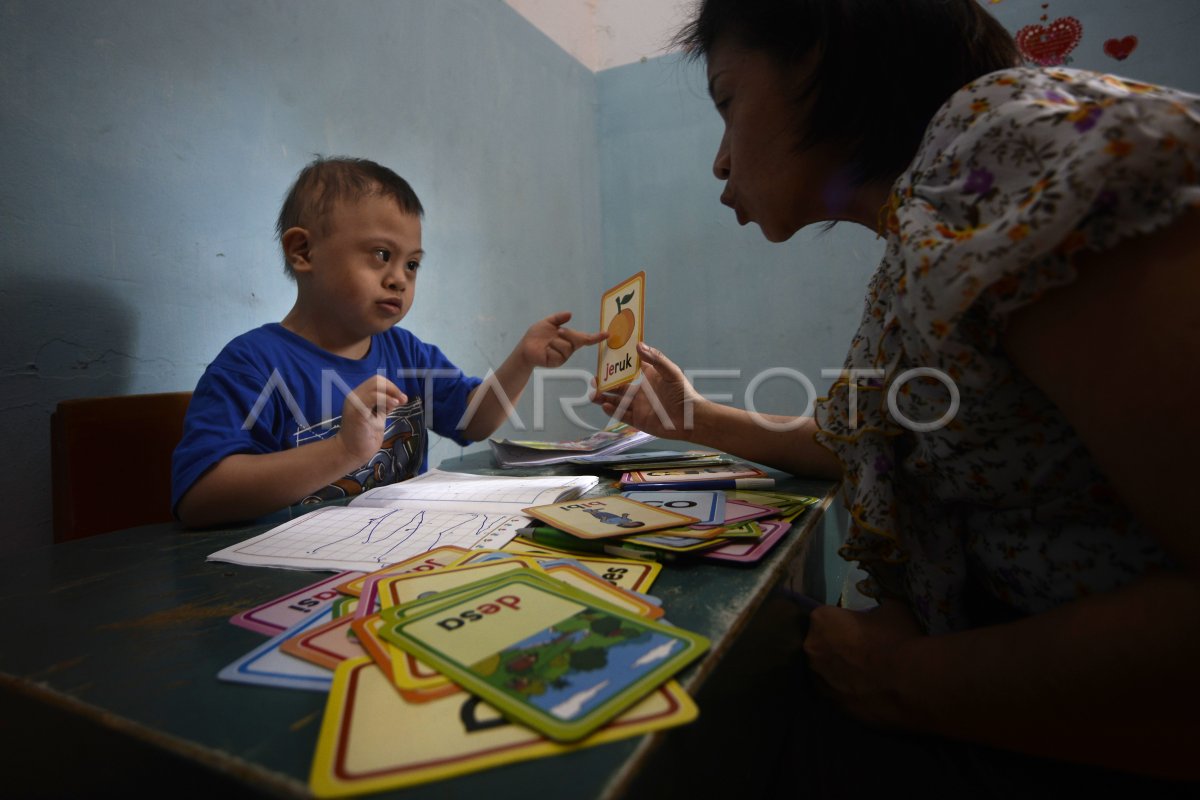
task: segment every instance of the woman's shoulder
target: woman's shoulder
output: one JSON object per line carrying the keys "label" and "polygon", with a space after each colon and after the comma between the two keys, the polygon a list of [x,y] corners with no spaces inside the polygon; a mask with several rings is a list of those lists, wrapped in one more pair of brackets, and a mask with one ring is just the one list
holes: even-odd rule
{"label": "woman's shoulder", "polygon": [[1067,68],[1016,67],[987,74],[967,84],[950,97],[932,119],[913,167],[918,172],[935,161],[943,161],[947,151],[957,152],[980,141],[1016,138],[1030,143],[1047,137],[1056,138],[1075,136],[1089,132],[1108,110],[1110,118],[1125,108],[1140,116],[1200,114],[1200,97],[1178,89],[1148,83],[1110,74]]}
{"label": "woman's shoulder", "polygon": [[1106,74],[1065,69],[1019,68],[989,74],[961,89],[934,118],[918,156],[893,189],[886,228],[893,241],[889,253],[893,282],[920,302],[938,330],[952,330],[964,311],[981,297],[989,299],[989,313],[998,319],[1051,287],[1073,281],[1072,256],[1082,249],[1105,250],[1122,238],[1162,226],[1200,197],[1195,175],[1200,145],[1200,97]]}

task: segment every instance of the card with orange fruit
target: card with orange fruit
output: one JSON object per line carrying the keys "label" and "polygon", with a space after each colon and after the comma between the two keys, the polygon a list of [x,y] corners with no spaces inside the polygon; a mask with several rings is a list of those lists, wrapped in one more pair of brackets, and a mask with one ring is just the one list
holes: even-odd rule
{"label": "card with orange fruit", "polygon": [[642,270],[611,289],[602,296],[600,325],[608,334],[608,338],[599,345],[598,367],[596,379],[598,392],[603,392],[633,380],[640,370],[640,360],[636,346],[643,340],[643,321],[645,285],[645,274]]}

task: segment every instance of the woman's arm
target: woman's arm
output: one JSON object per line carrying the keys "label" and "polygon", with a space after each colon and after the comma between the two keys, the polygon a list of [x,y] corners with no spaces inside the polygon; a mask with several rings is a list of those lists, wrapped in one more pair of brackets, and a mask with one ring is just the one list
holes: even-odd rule
{"label": "woman's arm", "polygon": [[963,738],[1030,753],[1174,777],[1200,778],[1200,764],[1194,757],[1194,720],[1200,709],[1200,535],[1192,502],[1200,437],[1196,411],[1200,393],[1200,210],[1155,233],[1129,240],[1110,251],[1079,258],[1077,282],[1052,292],[1014,316],[1004,343],[1012,360],[1062,411],[1125,502],[1180,567],[1175,571],[1149,574],[1117,591],[1087,597],[1017,622],[936,637],[918,636],[895,608],[862,614],[833,608],[815,611],[806,646],[813,668],[853,713],[876,722]]}
{"label": "woman's arm", "polygon": [[679,368],[660,351],[645,344],[638,344],[643,380],[598,396],[596,400],[607,414],[661,438],[681,440],[709,447],[798,475],[839,479],[842,467],[829,451],[814,441],[813,436],[817,429],[813,418],[756,414],[709,401],[695,390]]}

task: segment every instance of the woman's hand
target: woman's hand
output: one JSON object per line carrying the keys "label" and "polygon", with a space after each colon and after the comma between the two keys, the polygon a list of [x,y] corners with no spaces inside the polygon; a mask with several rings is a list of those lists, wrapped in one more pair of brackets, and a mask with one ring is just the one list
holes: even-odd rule
{"label": "woman's hand", "polygon": [[823,606],[810,613],[809,630],[804,645],[811,670],[840,706],[853,715],[869,723],[881,725],[896,724],[899,716],[895,688],[898,675],[892,657],[901,646],[924,635],[904,603],[886,600],[880,607],[866,611],[853,611],[833,606]]}
{"label": "woman's hand", "polygon": [[618,387],[592,398],[609,416],[659,437],[671,439],[691,439],[689,432],[695,429],[694,421],[697,409],[708,402],[697,392],[677,366],[660,351],[640,342],[637,346],[641,364],[642,379],[638,382]]}

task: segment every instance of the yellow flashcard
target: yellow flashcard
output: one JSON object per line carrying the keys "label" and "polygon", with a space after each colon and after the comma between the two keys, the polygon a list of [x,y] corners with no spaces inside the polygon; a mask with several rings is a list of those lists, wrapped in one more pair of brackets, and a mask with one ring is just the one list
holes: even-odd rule
{"label": "yellow flashcard", "polygon": [[506,722],[494,708],[465,692],[419,704],[407,702],[368,657],[343,662],[335,673],[310,774],[310,787],[317,797],[327,798],[406,787],[509,763],[568,752],[690,722],[697,717],[697,707],[677,683],[671,680],[585,739],[569,744],[557,744],[519,723]]}
{"label": "yellow flashcard", "polygon": [[645,282],[645,272],[639,272],[603,294],[600,319],[601,329],[607,331],[609,337],[599,345],[598,365],[596,378],[597,390],[603,392],[633,380],[640,370],[640,359],[636,347],[643,339],[643,325]]}

